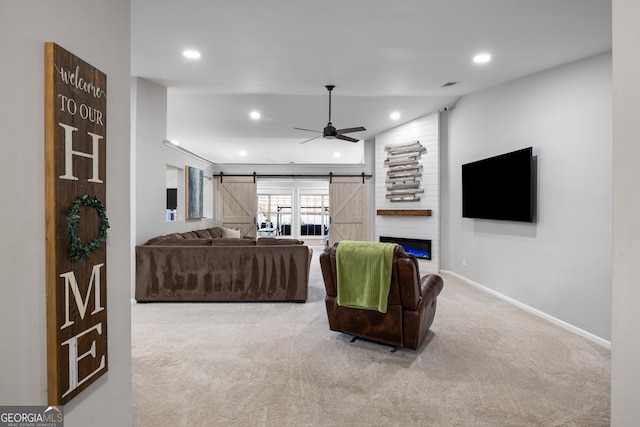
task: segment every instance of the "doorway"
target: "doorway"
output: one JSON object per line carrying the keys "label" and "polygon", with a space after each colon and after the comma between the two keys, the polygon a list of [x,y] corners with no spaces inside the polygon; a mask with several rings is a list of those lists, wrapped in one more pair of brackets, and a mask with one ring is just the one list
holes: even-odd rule
{"label": "doorway", "polygon": [[303,181],[294,179],[290,180],[265,180],[257,179],[257,200],[256,225],[258,232],[258,236],[270,236],[282,238],[294,238],[303,240],[308,244],[314,246],[324,246],[324,242],[329,230],[329,183],[325,180],[309,180]]}

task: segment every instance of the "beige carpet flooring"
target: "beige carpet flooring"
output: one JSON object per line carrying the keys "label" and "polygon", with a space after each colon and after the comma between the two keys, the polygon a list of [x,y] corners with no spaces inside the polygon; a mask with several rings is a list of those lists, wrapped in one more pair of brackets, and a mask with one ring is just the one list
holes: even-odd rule
{"label": "beige carpet flooring", "polygon": [[610,351],[445,274],[445,288],[439,297],[435,320],[423,346],[418,351],[402,350],[392,353],[389,347],[361,340],[351,343],[349,336],[329,331],[324,306],[324,289],[315,250],[308,303],[157,303],[132,305],[132,347],[135,426],[489,426],[608,426],[610,417]]}

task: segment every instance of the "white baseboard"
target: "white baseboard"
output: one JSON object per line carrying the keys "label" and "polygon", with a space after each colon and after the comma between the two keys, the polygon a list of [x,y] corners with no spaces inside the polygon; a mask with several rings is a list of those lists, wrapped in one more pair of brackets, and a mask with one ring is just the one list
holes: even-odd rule
{"label": "white baseboard", "polygon": [[442,273],[451,275],[483,291],[495,296],[520,308],[526,311],[544,319],[569,331],[585,338],[608,349],[611,349],[611,342],[588,332],[566,322],[549,315],[541,311],[526,305],[518,301],[504,295],[498,292],[471,280],[454,272],[446,270],[441,270]]}

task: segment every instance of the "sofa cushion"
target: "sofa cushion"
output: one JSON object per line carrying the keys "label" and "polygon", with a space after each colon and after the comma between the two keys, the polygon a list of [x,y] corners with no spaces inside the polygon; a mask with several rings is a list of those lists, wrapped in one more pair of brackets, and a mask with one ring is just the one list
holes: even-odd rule
{"label": "sofa cushion", "polygon": [[206,238],[211,239],[212,237],[207,228],[203,230],[194,230],[193,232],[200,238]]}
{"label": "sofa cushion", "polygon": [[301,245],[305,242],[297,239],[286,238],[262,237],[257,240],[256,244],[259,245]]}
{"label": "sofa cushion", "polygon": [[197,234],[195,232],[189,231],[187,232],[185,232],[181,233],[184,238],[187,239],[194,239],[198,238]]}
{"label": "sofa cushion", "polygon": [[232,238],[224,238],[220,238],[212,239],[211,244],[213,246],[252,246],[256,245],[256,241],[252,239]]}
{"label": "sofa cushion", "polygon": [[225,238],[242,238],[242,234],[240,230],[241,229],[233,229],[222,227],[222,237]]}
{"label": "sofa cushion", "polygon": [[144,245],[154,245],[159,243],[160,242],[169,238],[169,236],[165,235],[160,236],[154,237],[145,242]]}
{"label": "sofa cushion", "polygon": [[191,239],[173,238],[169,238],[160,241],[154,245],[159,246],[211,246],[212,239],[210,238],[206,239],[202,238]]}
{"label": "sofa cushion", "polygon": [[209,232],[209,233],[212,238],[219,238],[223,237],[222,234],[222,227],[212,227],[214,228],[209,228],[205,230]]}

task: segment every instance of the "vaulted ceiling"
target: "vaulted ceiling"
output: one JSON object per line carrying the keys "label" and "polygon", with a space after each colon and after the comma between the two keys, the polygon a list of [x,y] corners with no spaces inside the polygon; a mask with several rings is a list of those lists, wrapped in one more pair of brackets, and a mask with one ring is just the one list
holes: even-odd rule
{"label": "vaulted ceiling", "polygon": [[[337,0],[243,0],[233,1],[207,0],[132,0],[132,74],[168,87],[168,139],[180,141],[181,146],[220,163],[356,163],[362,161],[363,141],[357,143],[319,138],[299,144],[320,134],[293,129],[297,127],[321,131],[328,121],[328,84],[336,85],[332,97],[332,123],[337,129],[363,126],[368,130],[347,135],[363,140],[405,122],[454,104],[459,97],[611,49],[611,0]],[[489,53],[492,61],[482,64],[472,62],[474,54]],[[196,60],[182,57],[185,49],[197,49],[202,55]],[[258,121],[248,117],[251,111],[261,112]],[[401,114],[396,121],[389,117],[394,110]]]}

